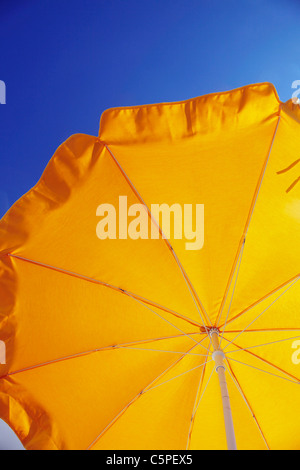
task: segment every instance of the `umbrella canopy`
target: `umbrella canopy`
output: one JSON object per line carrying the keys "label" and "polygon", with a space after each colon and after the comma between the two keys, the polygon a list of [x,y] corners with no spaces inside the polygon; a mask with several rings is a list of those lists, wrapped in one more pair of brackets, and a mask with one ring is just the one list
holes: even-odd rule
{"label": "umbrella canopy", "polygon": [[[28,449],[222,449],[227,447],[219,382],[224,369],[231,403],[233,425],[238,449],[299,449],[300,369],[300,285],[299,281],[300,251],[300,109],[292,101],[281,103],[273,86],[263,83],[176,103],[109,109],[101,116],[99,137],[75,134],[58,148],[37,185],[15,203],[0,222],[0,254],[1,338],[6,350],[6,363],[0,366],[0,413]],[[151,208],[162,204],[180,210],[186,221],[185,209],[199,207],[200,231],[193,224],[194,241],[190,236],[191,230],[180,237],[175,229],[181,213],[174,214],[169,235],[164,233],[161,220],[154,217]],[[145,226],[153,228],[153,237],[144,235]]]}

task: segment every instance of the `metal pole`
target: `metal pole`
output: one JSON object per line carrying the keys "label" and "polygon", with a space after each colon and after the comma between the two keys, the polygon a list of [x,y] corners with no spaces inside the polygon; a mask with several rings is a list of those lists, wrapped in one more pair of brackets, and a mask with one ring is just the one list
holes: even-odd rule
{"label": "metal pole", "polygon": [[229,396],[226,379],[224,362],[225,356],[224,352],[220,349],[219,340],[219,333],[217,329],[213,329],[209,332],[214,350],[212,357],[214,359],[216,366],[216,371],[218,375],[220,385],[223,408],[224,419],[225,425],[226,435],[228,450],[237,450],[235,435]]}

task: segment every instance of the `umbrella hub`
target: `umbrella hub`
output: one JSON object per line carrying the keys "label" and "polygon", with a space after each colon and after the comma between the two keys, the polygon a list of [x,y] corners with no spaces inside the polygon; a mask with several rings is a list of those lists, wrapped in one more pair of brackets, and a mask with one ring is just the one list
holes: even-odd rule
{"label": "umbrella hub", "polygon": [[216,327],[212,327],[208,329],[208,333],[211,338],[212,338],[212,335],[216,334],[218,337],[220,334],[219,329]]}
{"label": "umbrella hub", "polygon": [[216,365],[216,370],[218,373],[218,369],[221,368],[225,369],[224,363],[225,355],[223,351],[220,346],[219,339],[219,330],[216,328],[211,328],[209,331],[209,335],[211,339],[212,345],[214,350],[212,354],[212,359],[215,361]]}

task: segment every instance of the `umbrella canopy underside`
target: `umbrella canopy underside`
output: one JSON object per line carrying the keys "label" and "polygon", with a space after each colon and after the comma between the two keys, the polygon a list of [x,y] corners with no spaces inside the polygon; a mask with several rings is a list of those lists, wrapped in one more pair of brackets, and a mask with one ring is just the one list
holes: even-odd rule
{"label": "umbrella canopy underside", "polygon": [[[273,86],[264,83],[175,103],[111,109],[102,114],[99,137],[75,134],[58,148],[36,186],[14,204],[0,222],[0,338],[6,344],[6,364],[0,365],[0,415],[13,429],[27,449],[225,449],[226,445],[218,378],[215,372],[209,329],[217,328],[224,353],[238,449],[299,449],[300,364],[293,359],[300,337],[300,248],[300,109],[292,101],[281,103]],[[150,205],[155,204],[204,204],[204,247],[200,250],[187,250],[183,239],[161,237],[157,239],[99,239],[96,235],[96,208],[104,202],[118,207],[120,196],[126,196],[128,205],[143,203],[151,223]]]}

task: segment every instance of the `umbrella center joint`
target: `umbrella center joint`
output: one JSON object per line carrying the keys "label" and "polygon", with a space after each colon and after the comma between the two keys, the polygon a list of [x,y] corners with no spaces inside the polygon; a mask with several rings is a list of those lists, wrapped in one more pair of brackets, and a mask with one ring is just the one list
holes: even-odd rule
{"label": "umbrella center joint", "polygon": [[212,358],[215,362],[217,373],[220,368],[225,369],[224,363],[225,355],[223,351],[220,346],[219,339],[219,330],[216,328],[211,328],[209,331],[209,337],[210,335],[212,345],[214,350],[212,354]]}
{"label": "umbrella center joint", "polygon": [[225,358],[225,355],[223,351],[221,350],[215,350],[212,354],[212,358],[215,362],[216,366],[216,370],[218,373],[218,369],[221,368],[225,369],[224,363],[223,362]]}
{"label": "umbrella center joint", "polygon": [[220,333],[218,328],[214,327],[213,327],[209,328],[209,329],[208,333],[211,338],[214,336],[212,335],[217,335],[219,338]]}

